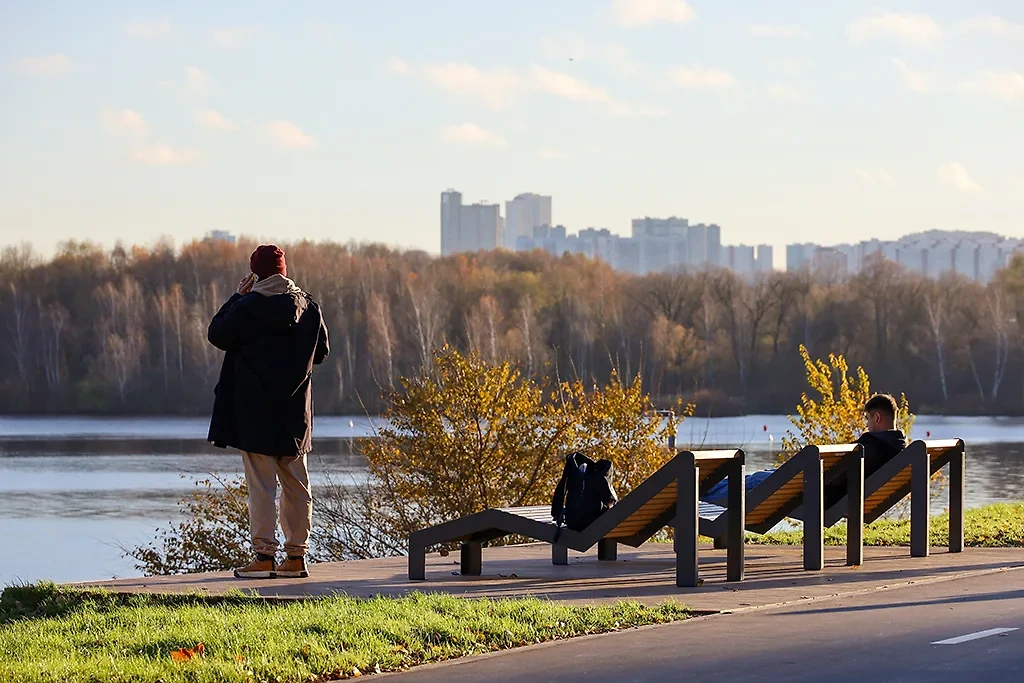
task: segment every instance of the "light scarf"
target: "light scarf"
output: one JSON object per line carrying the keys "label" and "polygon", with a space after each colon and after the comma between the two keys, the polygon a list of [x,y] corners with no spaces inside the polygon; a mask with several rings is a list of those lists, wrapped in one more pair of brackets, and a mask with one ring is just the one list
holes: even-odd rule
{"label": "light scarf", "polygon": [[252,287],[252,291],[267,297],[282,294],[289,293],[296,294],[301,292],[301,289],[290,279],[280,274],[275,274],[267,278],[257,281]]}

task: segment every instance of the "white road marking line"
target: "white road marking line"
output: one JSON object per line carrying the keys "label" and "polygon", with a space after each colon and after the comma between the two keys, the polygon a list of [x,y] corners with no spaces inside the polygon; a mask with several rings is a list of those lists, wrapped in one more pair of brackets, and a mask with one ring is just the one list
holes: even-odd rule
{"label": "white road marking line", "polygon": [[1015,631],[1019,628],[994,628],[944,640],[936,641],[930,644],[937,645],[953,645],[980,639],[991,636]]}

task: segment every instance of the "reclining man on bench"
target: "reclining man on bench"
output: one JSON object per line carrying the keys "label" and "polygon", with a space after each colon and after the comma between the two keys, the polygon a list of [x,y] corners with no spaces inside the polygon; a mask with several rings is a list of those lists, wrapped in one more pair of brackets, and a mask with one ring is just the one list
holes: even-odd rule
{"label": "reclining man on bench", "polygon": [[[866,479],[907,447],[908,441],[903,431],[896,427],[897,402],[890,394],[874,394],[863,406],[868,429],[856,441],[864,447],[864,475]],[[845,473],[826,484],[824,488],[824,504],[826,508],[841,500],[846,494],[847,489]],[[711,488],[701,500],[718,505],[726,505],[728,498],[728,480],[726,479]],[[771,469],[751,473],[745,477],[745,485],[748,492],[764,480],[775,470]]]}

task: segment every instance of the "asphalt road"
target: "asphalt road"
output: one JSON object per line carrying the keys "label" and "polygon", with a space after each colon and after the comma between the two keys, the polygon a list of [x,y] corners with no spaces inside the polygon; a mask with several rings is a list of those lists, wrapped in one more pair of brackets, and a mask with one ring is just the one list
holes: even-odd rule
{"label": "asphalt road", "polygon": [[418,669],[395,676],[399,682],[442,681],[452,683],[489,681],[574,682],[711,681],[718,683],[753,681],[852,683],[946,683],[982,680],[1024,681],[1024,571],[1010,571],[982,576],[873,592],[850,597],[737,614],[719,615],[685,622],[556,643]]}

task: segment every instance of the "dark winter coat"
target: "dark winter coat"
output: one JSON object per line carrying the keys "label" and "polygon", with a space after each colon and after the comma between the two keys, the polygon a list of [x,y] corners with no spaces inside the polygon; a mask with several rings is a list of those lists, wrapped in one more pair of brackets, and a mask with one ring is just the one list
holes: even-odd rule
{"label": "dark winter coat", "polygon": [[329,354],[328,332],[319,306],[306,292],[297,291],[267,296],[257,293],[235,294],[223,305],[210,323],[207,336],[211,344],[226,352],[217,386],[208,440],[218,447],[233,447],[243,451],[278,457],[291,457],[307,454],[311,449],[313,410],[311,379],[313,365],[322,363]]}
{"label": "dark winter coat", "polygon": [[[907,447],[908,441],[902,430],[895,429],[875,432],[864,432],[856,441],[864,447],[864,474],[865,480]],[[826,507],[833,505],[844,497],[847,492],[847,481],[845,475],[842,474],[825,486],[825,503]]]}

